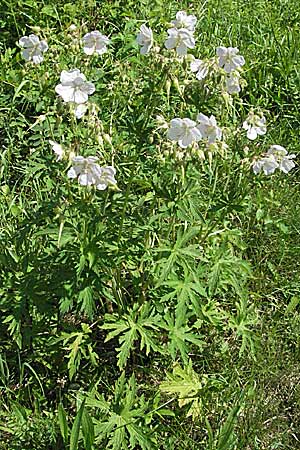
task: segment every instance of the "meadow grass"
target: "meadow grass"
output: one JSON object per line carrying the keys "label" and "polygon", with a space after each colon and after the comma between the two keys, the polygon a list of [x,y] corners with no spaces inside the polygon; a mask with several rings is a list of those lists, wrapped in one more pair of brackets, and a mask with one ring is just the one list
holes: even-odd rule
{"label": "meadow grass", "polygon": [[[279,144],[295,155],[299,154],[300,96],[299,66],[300,8],[298,0],[209,0],[205,2],[113,1],[77,0],[73,2],[2,0],[0,11],[1,90],[0,97],[1,150],[0,227],[1,244],[0,267],[1,344],[0,349],[0,450],[114,449],[259,450],[300,448],[299,310],[300,294],[300,199],[298,166],[288,174],[255,177],[250,166],[254,151],[258,156],[266,145]],[[198,16],[195,57],[213,57],[216,46],[237,46],[246,61],[243,76],[247,83],[233,107],[227,110],[224,101],[183,80],[186,74],[178,62],[164,72],[156,62],[149,69],[134,41],[141,24],[146,23],[162,37],[178,9]],[[175,117],[192,117],[198,111],[216,115],[228,129],[230,156],[216,154],[200,163],[192,159],[184,164],[163,152],[166,138],[158,131],[155,118],[159,113],[169,121]],[[92,194],[66,179],[65,164],[55,162],[48,139],[56,140],[76,153],[88,155],[100,154],[104,164],[116,165],[118,188]],[[81,122],[71,118],[54,92],[61,70],[80,66],[87,77],[97,85],[93,100],[98,113]],[[267,119],[268,133],[250,147],[248,140],[230,135],[230,126],[240,126],[252,106],[261,110]],[[112,38],[108,55],[89,63],[73,40],[95,28]],[[47,38],[49,50],[42,65],[26,66],[16,42],[33,31]]]}

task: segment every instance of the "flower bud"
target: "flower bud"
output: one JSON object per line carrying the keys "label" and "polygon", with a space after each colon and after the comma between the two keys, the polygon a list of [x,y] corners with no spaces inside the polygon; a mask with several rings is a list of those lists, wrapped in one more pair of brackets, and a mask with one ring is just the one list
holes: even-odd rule
{"label": "flower bud", "polygon": [[6,196],[10,193],[10,189],[8,185],[3,185],[2,187],[1,185],[1,190],[4,195]]}
{"label": "flower bud", "polygon": [[38,26],[35,26],[31,27],[31,28],[34,33],[40,33],[41,32],[41,28]]}
{"label": "flower bud", "polygon": [[165,84],[166,88],[166,92],[168,100],[169,101],[170,94],[171,82],[168,78],[166,81],[166,86]]}
{"label": "flower bud", "polygon": [[199,149],[197,152],[198,156],[200,160],[205,160],[205,154],[202,149]]}
{"label": "flower bud", "polygon": [[185,59],[187,63],[190,63],[195,60],[195,57],[191,54],[187,54]]}
{"label": "flower bud", "polygon": [[103,136],[104,141],[107,142],[110,146],[114,146],[112,144],[112,142],[111,138],[109,134],[105,133]]}
{"label": "flower bud", "polygon": [[225,102],[226,107],[228,108],[228,107],[233,105],[233,101],[232,96],[228,93],[224,91],[222,91],[222,94],[221,94]]}
{"label": "flower bud", "polygon": [[173,84],[176,89],[181,96],[182,94],[182,90],[177,77],[175,77],[172,79],[173,83]]}
{"label": "flower bud", "polygon": [[101,133],[97,134],[96,139],[98,143],[102,148],[103,146],[103,139],[101,134],[99,134]]}
{"label": "flower bud", "polygon": [[69,157],[69,161],[72,161],[75,156],[76,156],[75,152],[71,151],[70,150]]}

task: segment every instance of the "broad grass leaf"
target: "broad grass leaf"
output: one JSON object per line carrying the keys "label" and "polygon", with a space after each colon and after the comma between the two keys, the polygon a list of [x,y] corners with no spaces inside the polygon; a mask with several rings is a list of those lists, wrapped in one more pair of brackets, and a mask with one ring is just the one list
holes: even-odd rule
{"label": "broad grass leaf", "polygon": [[70,449],[68,450],[78,450],[79,435],[82,422],[82,420],[85,404],[85,400],[83,400],[78,411],[76,416],[71,430],[70,439]]}
{"label": "broad grass leaf", "polygon": [[63,406],[61,402],[58,407],[58,421],[60,429],[61,434],[65,445],[67,444],[68,440],[69,430],[67,422],[67,416]]}

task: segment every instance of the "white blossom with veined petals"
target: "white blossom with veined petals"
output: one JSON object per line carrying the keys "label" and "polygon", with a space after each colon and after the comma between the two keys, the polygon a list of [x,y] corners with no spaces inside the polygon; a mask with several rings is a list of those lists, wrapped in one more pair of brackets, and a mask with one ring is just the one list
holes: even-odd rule
{"label": "white blossom with veined petals", "polygon": [[187,53],[187,48],[191,49],[195,47],[195,40],[192,32],[187,29],[183,28],[179,29],[175,28],[167,29],[169,36],[165,42],[165,47],[168,49],[176,49],[177,54],[180,56],[185,56]]}
{"label": "white blossom with veined petals", "polygon": [[221,46],[216,49],[217,56],[220,57],[218,61],[219,67],[224,68],[224,69],[226,73],[230,73],[235,70],[244,65],[245,64],[245,60],[243,56],[237,54],[239,52],[238,48],[234,48],[230,47],[226,48]]}
{"label": "white blossom with veined petals", "polygon": [[260,159],[254,162],[252,166],[254,173],[257,174],[263,171],[265,175],[269,175],[274,173],[277,168],[286,174],[295,167],[295,162],[291,160],[297,156],[294,154],[288,155],[287,150],[283,147],[279,145],[272,145],[265,155]]}
{"label": "white blossom with veined petals", "polygon": [[287,173],[292,169],[296,166],[295,165],[294,161],[291,160],[297,156],[294,154],[288,155],[288,154],[287,150],[283,147],[279,145],[272,145],[268,151],[267,154],[275,157],[279,165],[279,168],[282,172]]}
{"label": "white blossom with veined petals", "polygon": [[262,135],[266,134],[267,129],[266,126],[266,120],[264,116],[255,115],[253,112],[250,112],[248,117],[243,123],[243,128],[247,131],[247,135],[248,139],[252,140],[256,139],[258,135]]}
{"label": "white blossom with veined petals", "polygon": [[68,178],[73,179],[77,178],[79,183],[83,186],[95,186],[99,190],[104,190],[110,185],[116,185],[115,175],[116,171],[114,167],[110,166],[101,167],[97,162],[99,158],[90,156],[86,158],[82,156],[75,156],[72,160],[72,166],[69,170],[67,174]]}
{"label": "white blossom with veined petals", "polygon": [[106,36],[102,34],[97,30],[96,30],[85,34],[85,35],[82,39],[83,46],[83,50],[85,54],[90,55],[96,54],[100,55],[104,54],[107,50],[107,46],[110,42],[109,38]]}
{"label": "white blossom with veined petals", "polygon": [[68,71],[62,70],[60,78],[61,83],[56,86],[55,91],[63,98],[64,102],[73,103],[78,104],[76,105],[82,104],[88,101],[88,96],[94,93],[95,87],[93,83],[86,81],[86,77],[81,73],[79,69],[75,69]]}
{"label": "white blossom with veined petals", "polygon": [[197,123],[187,118],[182,119],[180,118],[173,118],[170,123],[170,127],[168,131],[167,136],[170,140],[178,142],[179,146],[182,148],[186,148],[201,139],[200,131],[196,128]]}
{"label": "white blossom with veined petals", "polygon": [[184,28],[192,32],[194,32],[197,21],[197,20],[196,16],[192,15],[186,15],[188,14],[184,11],[178,11],[176,14],[176,20],[171,21],[175,28],[179,29],[180,28]]}
{"label": "white blossom with veined petals", "polygon": [[198,59],[195,59],[191,62],[190,67],[191,71],[194,73],[196,73],[196,78],[200,81],[204,79],[205,79],[208,74],[209,70],[208,64],[207,63],[203,61]]}
{"label": "white blossom with veined petals", "polygon": [[52,147],[53,152],[55,153],[57,157],[56,160],[57,162],[62,160],[64,156],[64,151],[61,145],[54,141],[50,140],[49,141],[49,142]]}
{"label": "white blossom with veined petals", "polygon": [[136,41],[141,47],[140,50],[140,54],[144,55],[148,53],[150,50],[153,44],[153,34],[151,28],[147,27],[144,23],[140,28],[140,31],[137,36]]}
{"label": "white blossom with veined petals", "polygon": [[30,36],[24,36],[19,40],[19,44],[22,49],[21,53],[23,58],[27,61],[31,61],[35,64],[40,64],[43,60],[43,53],[48,50],[48,46],[46,40],[40,40],[38,36],[33,34],[28,35]]}
{"label": "white blossom with veined petals", "polygon": [[222,132],[221,128],[218,127],[217,124],[215,117],[212,115],[209,117],[201,113],[199,113],[197,117],[197,121],[198,123],[197,127],[201,135],[202,139],[203,139],[207,140],[209,144],[213,144],[216,140],[220,140],[222,136]]}
{"label": "white blossom with veined petals", "polygon": [[241,91],[240,82],[240,76],[239,72],[235,71],[233,71],[228,78],[227,76],[226,79],[226,91],[230,94],[238,93]]}
{"label": "white blossom with veined petals", "polygon": [[96,187],[97,187],[98,190],[105,190],[108,186],[117,184],[117,182],[115,178],[116,171],[114,167],[110,166],[104,166],[106,167],[101,167],[101,176],[98,183]]}
{"label": "white blossom with veined petals", "polygon": [[255,174],[259,174],[262,170],[266,176],[274,173],[277,168],[280,166],[273,155],[269,155],[262,158],[256,161],[252,164],[253,171]]}

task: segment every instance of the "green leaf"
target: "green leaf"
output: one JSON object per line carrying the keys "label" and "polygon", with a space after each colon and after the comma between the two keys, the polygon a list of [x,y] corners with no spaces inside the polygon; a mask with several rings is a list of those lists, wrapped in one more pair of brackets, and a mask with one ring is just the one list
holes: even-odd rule
{"label": "green leaf", "polygon": [[193,420],[194,420],[200,416],[202,409],[202,403],[200,395],[200,391],[207,383],[207,377],[203,376],[201,381],[198,375],[192,368],[191,360],[186,367],[182,368],[179,364],[174,364],[173,373],[167,373],[167,380],[161,383],[160,388],[161,391],[173,396],[174,395],[178,396],[178,404],[180,408],[187,405],[189,406],[187,416],[192,416]]}
{"label": "green leaf", "polygon": [[85,314],[91,319],[93,316],[95,309],[95,304],[93,296],[93,290],[91,286],[87,286],[82,290],[80,291],[78,296],[78,300],[81,304],[81,306],[80,310]]}
{"label": "green leaf", "polygon": [[70,437],[70,450],[78,450],[78,445],[80,429],[82,421],[82,419],[85,403],[85,399],[84,399],[78,411],[73,424]]}
{"label": "green leaf", "polygon": [[234,427],[240,408],[240,406],[234,406],[230,412],[224,424],[221,428],[217,445],[217,450],[226,450],[231,449],[233,444],[233,440],[235,439],[234,432]]}
{"label": "green leaf", "polygon": [[294,312],[298,305],[300,301],[300,297],[296,296],[293,296],[290,301],[286,309],[285,313],[288,314]]}
{"label": "green leaf", "polygon": [[68,440],[69,429],[68,429],[66,412],[65,411],[63,406],[61,402],[58,407],[58,421],[62,437],[65,445],[67,444]]}
{"label": "green leaf", "polygon": [[85,446],[85,450],[92,450],[94,442],[95,437],[94,432],[94,425],[92,420],[89,414],[86,410],[86,407],[83,412],[82,419],[82,432],[84,440]]}
{"label": "green leaf", "polygon": [[125,366],[128,358],[135,345],[135,341],[140,341],[140,349],[146,348],[146,355],[148,355],[151,350],[161,352],[161,347],[157,344],[155,335],[153,330],[158,332],[160,320],[160,315],[154,315],[154,310],[151,311],[149,303],[144,303],[141,308],[139,305],[135,304],[132,310],[121,318],[113,314],[104,316],[111,323],[106,323],[100,328],[108,330],[114,330],[109,332],[105,340],[105,342],[119,335],[119,342],[120,346],[118,349],[118,365],[121,370]]}

